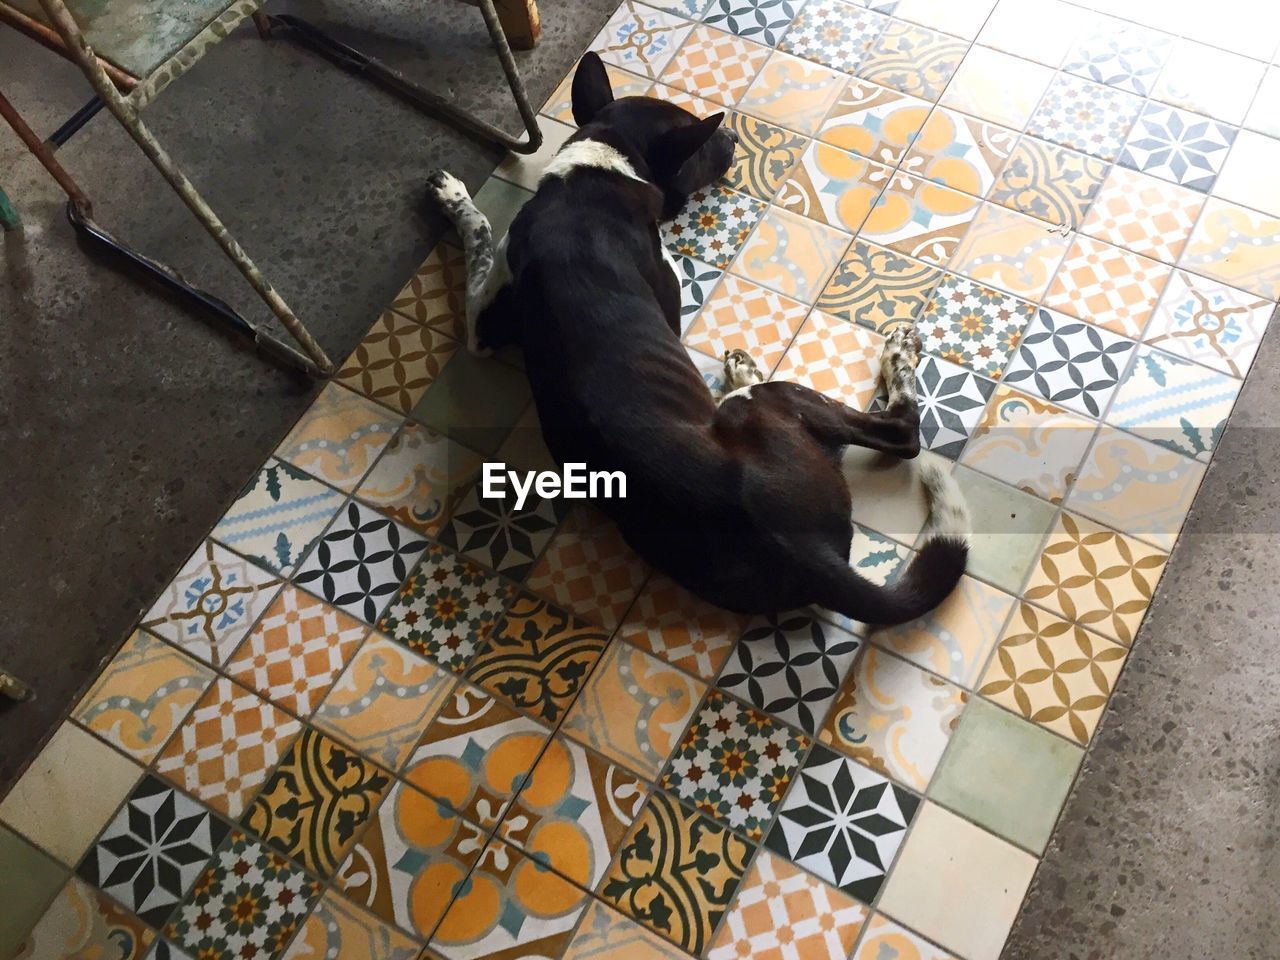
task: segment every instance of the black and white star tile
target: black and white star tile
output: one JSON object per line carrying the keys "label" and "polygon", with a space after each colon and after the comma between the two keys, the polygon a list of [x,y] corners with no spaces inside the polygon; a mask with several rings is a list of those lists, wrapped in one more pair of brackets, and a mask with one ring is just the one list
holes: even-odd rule
{"label": "black and white star tile", "polygon": [[866,903],[871,903],[878,893],[920,803],[919,798],[875,772],[820,745],[814,748],[791,790],[766,841],[766,846]]}
{"label": "black and white star tile", "polygon": [[151,925],[157,928],[186,894],[228,832],[228,827],[207,809],[159,779],[146,775],[79,865],[78,876],[118,900]]}
{"label": "black and white star tile", "polygon": [[442,543],[512,579],[523,580],[551,538],[566,511],[562,499],[542,499],[530,493],[521,507],[516,507],[516,495],[512,492],[504,499],[487,499],[480,496],[481,486],[477,485],[467,493],[440,534]]}

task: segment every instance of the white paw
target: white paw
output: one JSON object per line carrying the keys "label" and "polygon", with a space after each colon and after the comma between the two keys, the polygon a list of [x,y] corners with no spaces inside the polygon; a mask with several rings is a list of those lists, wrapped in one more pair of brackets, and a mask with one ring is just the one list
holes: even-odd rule
{"label": "white paw", "polygon": [[435,170],[427,178],[427,187],[440,204],[455,204],[470,201],[470,196],[464,184],[457,178],[445,170]]}
{"label": "white paw", "polygon": [[887,337],[881,357],[882,368],[888,368],[895,362],[900,360],[910,364],[913,368],[919,365],[922,348],[922,342],[918,332],[913,324],[905,323],[894,328]]}
{"label": "white paw", "polygon": [[726,352],[724,359],[724,366],[726,382],[733,389],[739,388],[764,381],[763,376],[752,358],[743,349]]}

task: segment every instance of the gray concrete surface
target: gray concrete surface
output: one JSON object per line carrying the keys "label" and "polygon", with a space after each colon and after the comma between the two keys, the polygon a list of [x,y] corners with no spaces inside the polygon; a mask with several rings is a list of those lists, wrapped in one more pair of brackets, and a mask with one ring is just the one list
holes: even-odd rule
{"label": "gray concrete surface", "polygon": [[[0,125],[0,177],[27,223],[25,235],[0,238],[0,560],[0,661],[38,687],[36,703],[0,707],[0,795],[101,663],[309,402],[312,388],[272,368],[152,291],[83,256],[62,214],[62,194],[10,133]],[[422,209],[422,179],[433,166],[446,165],[476,189],[501,156],[293,45],[264,43],[245,25],[163,94],[146,113],[147,122],[336,360],[346,355],[432,247],[442,227]],[[159,252],[188,276],[259,320],[270,315],[113,120],[104,112],[60,154],[93,198],[100,223],[144,251]],[[460,3],[375,2],[366,4],[272,3],[269,8],[345,24],[343,35],[515,132],[520,126],[477,10]],[[74,67],[0,26],[0,88],[43,136],[89,98],[87,84]],[[536,51],[517,55],[533,101],[542,103],[616,6],[616,0],[557,0],[543,8],[544,37]]]}

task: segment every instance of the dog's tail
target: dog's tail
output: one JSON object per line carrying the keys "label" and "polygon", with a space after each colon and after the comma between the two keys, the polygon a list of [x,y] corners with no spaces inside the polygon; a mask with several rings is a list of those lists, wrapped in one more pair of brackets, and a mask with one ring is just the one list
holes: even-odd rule
{"label": "dog's tail", "polygon": [[935,461],[917,461],[917,471],[928,492],[930,507],[923,545],[908,566],[892,584],[881,586],[866,579],[844,562],[825,566],[819,578],[818,604],[862,622],[884,626],[896,625],[919,617],[938,606],[954,589],[964,573],[968,557],[970,518],[963,496],[951,475]]}
{"label": "dog's tail", "polygon": [[463,183],[447,171],[435,170],[427,178],[427,187],[433,199],[443,213],[453,224],[462,240],[467,274],[466,285],[466,324],[469,348],[473,354],[484,354],[484,350],[478,341],[476,314],[482,301],[481,294],[494,264],[495,252],[490,222],[474,202]]}

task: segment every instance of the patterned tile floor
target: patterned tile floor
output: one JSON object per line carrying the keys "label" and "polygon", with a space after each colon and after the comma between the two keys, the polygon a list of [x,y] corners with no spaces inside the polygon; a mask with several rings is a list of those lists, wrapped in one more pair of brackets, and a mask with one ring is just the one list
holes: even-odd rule
{"label": "patterned tile floor", "polygon": [[[1044,0],[626,0],[596,40],[619,94],[653,91],[702,112],[728,108],[743,151],[725,183],[701,192],[666,230],[683,278],[686,345],[714,388],[721,351],[744,346],[768,369],[868,408],[877,403],[877,361],[885,331],[914,320],[929,352],[920,369],[924,445],[952,462],[977,520],[970,573],[945,605],[918,622],[878,633],[811,609],[748,620],[705,606],[639,561],[600,515],[559,502],[486,502],[474,483],[486,457],[533,469],[548,463],[517,357],[478,362],[459,349],[462,257],[447,241],[435,250],[160,597],[0,808],[3,871],[24,877],[0,953],[42,958],[603,958],[991,960],[998,956],[1280,294],[1280,196],[1271,173],[1280,154],[1280,18],[1226,0],[1207,22],[1187,4]],[[864,481],[853,563],[888,583],[910,555],[921,518],[895,470]],[[500,229],[516,212],[569,122],[567,78],[543,109],[550,148],[503,164],[478,197]]]}

